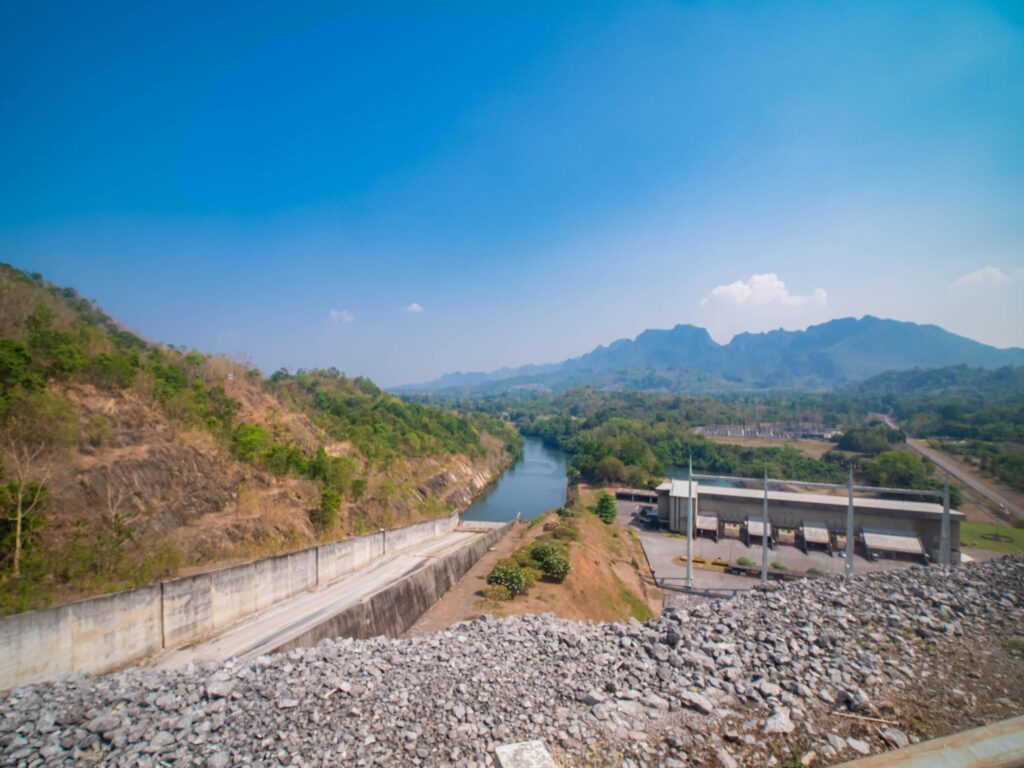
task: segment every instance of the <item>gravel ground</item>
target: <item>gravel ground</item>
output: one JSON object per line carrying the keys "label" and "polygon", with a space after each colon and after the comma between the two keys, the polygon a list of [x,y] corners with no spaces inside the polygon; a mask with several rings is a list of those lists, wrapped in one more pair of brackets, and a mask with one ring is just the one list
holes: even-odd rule
{"label": "gravel ground", "polygon": [[[339,640],[246,663],[197,664],[175,672],[136,669],[97,678],[78,676],[0,693],[0,762],[6,765],[75,764],[217,766],[252,765],[491,766],[496,744],[542,738],[562,765],[801,765],[820,765],[884,750],[961,726],[947,713],[961,711],[992,720],[1023,712],[1019,680],[1024,679],[1024,557],[958,566],[947,578],[938,568],[858,575],[851,583],[835,579],[806,580],[671,612],[649,623],[589,624],[536,616],[466,622],[440,633],[404,640]],[[944,710],[942,726],[902,713],[903,701],[947,685],[946,669],[960,669],[971,688],[943,692],[962,704]],[[986,663],[976,668],[961,662],[982,650]],[[879,716],[899,726],[862,719]]]}

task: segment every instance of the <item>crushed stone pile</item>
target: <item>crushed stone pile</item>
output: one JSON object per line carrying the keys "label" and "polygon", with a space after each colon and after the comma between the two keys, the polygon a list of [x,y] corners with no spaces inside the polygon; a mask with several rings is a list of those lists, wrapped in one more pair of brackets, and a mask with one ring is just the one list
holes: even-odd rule
{"label": "crushed stone pile", "polygon": [[[543,616],[465,621],[442,633],[410,639],[337,640],[248,662],[200,663],[174,673],[138,668],[102,677],[75,675],[56,683],[26,686],[0,693],[0,764],[20,766],[86,764],[137,766],[493,765],[497,744],[541,738],[562,765],[771,765],[773,759],[825,764],[902,746],[917,738],[913,732],[873,720],[943,666],[946,646],[970,644],[973,638],[1020,640],[1024,630],[1024,557],[960,565],[947,574],[935,567],[866,574],[851,579],[809,579],[747,593],[728,601],[695,603],[646,623],[584,624]],[[842,723],[862,724],[856,737],[835,726],[837,711],[848,714]]]}

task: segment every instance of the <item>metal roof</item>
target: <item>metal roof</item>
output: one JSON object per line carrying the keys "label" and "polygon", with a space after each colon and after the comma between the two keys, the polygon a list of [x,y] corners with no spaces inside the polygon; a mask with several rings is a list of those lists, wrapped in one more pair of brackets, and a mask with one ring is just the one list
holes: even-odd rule
{"label": "metal roof", "polygon": [[813,543],[829,544],[829,532],[825,524],[818,522],[804,522],[802,525],[802,534],[805,541]]}
{"label": "metal roof", "polygon": [[[936,503],[873,498],[855,497],[854,502],[855,511],[859,513],[882,513],[887,512],[901,514],[912,513],[920,515],[941,517],[943,510],[942,505]],[[847,496],[833,496],[825,494],[769,490],[768,495],[769,502],[824,506],[845,509],[848,503]],[[764,489],[733,488],[705,484],[698,487],[698,497],[702,496],[711,498],[743,500],[762,500],[764,496]],[[965,514],[951,509],[951,519],[958,520],[966,519]],[[685,490],[677,494],[675,485],[681,481],[671,481],[671,494],[685,496]],[[685,487],[685,480],[680,483]]]}
{"label": "metal roof", "polygon": [[686,498],[690,496],[690,487],[692,483],[693,498],[698,498],[700,491],[700,484],[696,481],[672,480],[671,483],[670,496],[677,497]]}
{"label": "metal roof", "polygon": [[920,538],[915,535],[889,531],[872,531],[864,530],[863,534],[866,547],[872,549],[905,553],[923,555],[924,551]]}

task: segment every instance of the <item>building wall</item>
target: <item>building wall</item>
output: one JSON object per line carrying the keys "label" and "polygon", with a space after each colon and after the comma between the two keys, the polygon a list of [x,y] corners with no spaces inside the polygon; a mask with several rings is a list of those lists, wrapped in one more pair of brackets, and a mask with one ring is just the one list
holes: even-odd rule
{"label": "building wall", "polygon": [[[939,558],[941,527],[941,519],[901,514],[897,511],[874,513],[855,508],[854,523],[856,532],[866,528],[912,533],[920,537],[926,551],[935,561]],[[769,518],[773,527],[799,528],[803,521],[825,523],[831,533],[846,533],[846,509],[839,507],[769,500]],[[759,499],[728,499],[697,495],[703,514],[718,514],[720,522],[745,523],[748,517],[761,518],[764,502]],[[670,497],[668,493],[664,493],[666,520],[671,530],[685,532],[686,497]],[[951,519],[951,548],[954,560],[958,559],[960,548],[960,527],[958,519]],[[681,509],[681,515],[674,516],[673,511]],[[659,510],[663,500],[659,493]]]}

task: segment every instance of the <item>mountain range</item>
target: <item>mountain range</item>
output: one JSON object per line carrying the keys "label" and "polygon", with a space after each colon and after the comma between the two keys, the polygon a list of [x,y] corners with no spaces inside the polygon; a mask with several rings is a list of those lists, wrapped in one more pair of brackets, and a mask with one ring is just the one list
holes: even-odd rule
{"label": "mountain range", "polygon": [[763,333],[740,333],[727,344],[716,343],[705,328],[680,324],[671,329],[646,330],[633,339],[621,339],[580,356],[557,363],[500,369],[492,372],[448,373],[433,381],[399,388],[406,392],[489,392],[523,388],[554,389],[577,386],[647,390],[712,391],[767,388],[824,389],[862,380],[887,371],[934,368],[962,364],[982,368],[1024,364],[1024,348],[995,348],[931,325],[868,317],[835,319],[800,331],[775,330]]}

